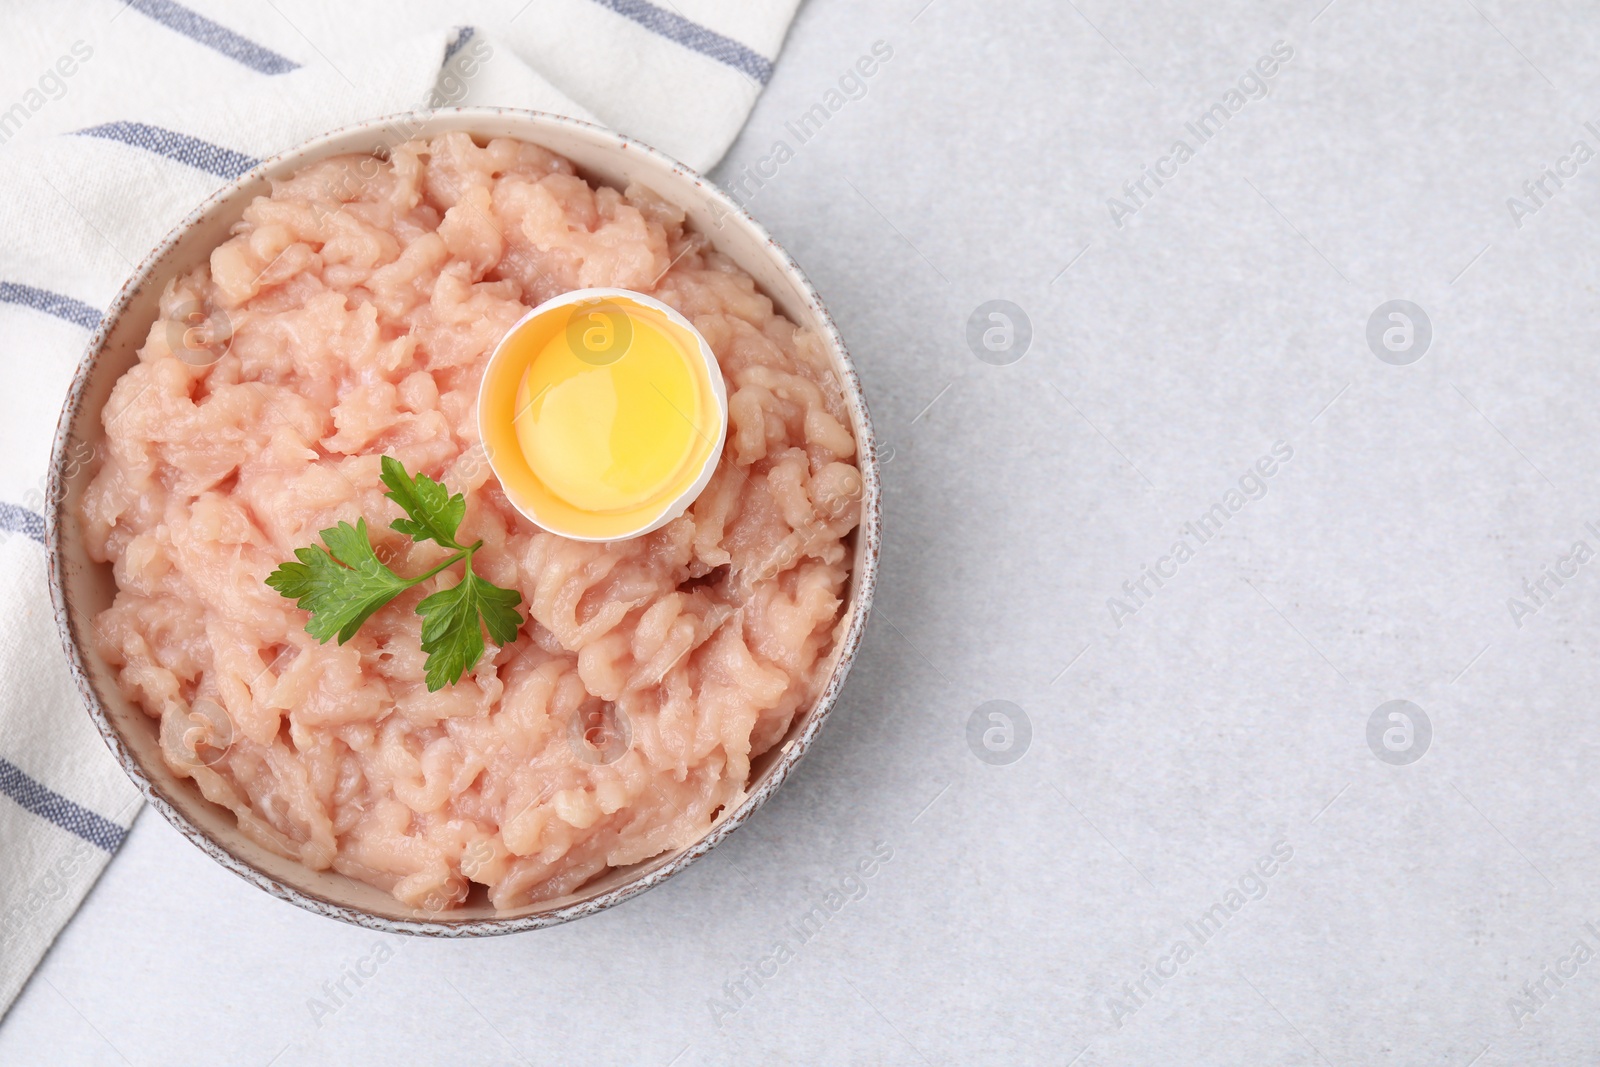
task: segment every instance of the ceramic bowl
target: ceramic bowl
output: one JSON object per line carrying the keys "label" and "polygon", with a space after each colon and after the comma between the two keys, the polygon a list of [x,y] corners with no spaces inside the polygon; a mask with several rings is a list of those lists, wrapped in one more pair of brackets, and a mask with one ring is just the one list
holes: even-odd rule
{"label": "ceramic bowl", "polygon": [[[78,687],[102,736],[149,803],[177,829],[220,864],[269,893],[313,912],[377,930],[438,936],[480,936],[543,928],[598,912],[660,884],[717,845],[752,816],[779,788],[816,737],[835,703],[862,638],[874,588],[880,541],[880,482],[873,431],[857,374],[824,304],[793,259],[733,200],[701,175],[642,143],[590,124],[527,110],[463,107],[378,119],[338,129],[261,163],[216,193],[174,229],[136,270],[107,311],[76,373],[57,430],[52,461],[46,538],[54,613]],[[315,871],[249,841],[228,811],[205,800],[191,780],[173,775],[160,757],[156,723],[120,693],[112,670],[94,648],[89,621],[110,605],[116,591],[110,566],[88,558],[77,514],[80,498],[98,465],[79,461],[103,441],[101,411],[116,381],[132,364],[157,315],[159,296],[168,280],[202,262],[226,237],[252,198],[268,193],[270,180],[287,176],[308,163],[337,154],[383,152],[388,146],[449,131],[467,131],[476,138],[511,137],[534,142],[570,159],[584,178],[621,189],[636,180],[685,210],[690,223],[751,275],[784,315],[824,339],[850,410],[864,484],[861,527],[853,534],[853,569],[844,611],[846,623],[818,699],[796,719],[783,741],[753,763],[746,801],[723,814],[698,842],[629,867],[608,870],[572,894],[516,910],[498,910],[486,904],[441,914],[412,910],[381,890],[330,871]]]}

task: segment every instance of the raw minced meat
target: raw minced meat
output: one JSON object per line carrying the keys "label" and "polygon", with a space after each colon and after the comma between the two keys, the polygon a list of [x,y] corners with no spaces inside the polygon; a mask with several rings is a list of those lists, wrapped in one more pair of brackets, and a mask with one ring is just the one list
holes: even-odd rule
{"label": "raw minced meat", "polygon": [[[168,766],[234,813],[243,832],[275,852],[373,884],[417,908],[450,909],[481,883],[494,907],[512,909],[572,892],[601,872],[691,844],[745,794],[752,759],[777,743],[823,685],[839,630],[862,487],[845,400],[821,339],[781,317],[745,273],[684,224],[684,213],[642,188],[591,187],[565,160],[533,144],[452,134],[398,146],[384,159],[349,155],[311,164],[254,201],[209,263],[170,283],[138,361],[119,381],[103,413],[108,448],[80,509],[92,557],[113,563],[118,596],[95,621],[95,639],[126,695],[157,721]],[[484,461],[475,423],[479,378],[496,341],[532,306],[571,289],[605,286],[651,293],[687,316],[710,342],[729,385],[729,441],[710,485],[686,515],[646,537],[609,544],[578,543],[537,529],[510,506]],[[473,568],[494,583],[521,591],[526,622],[515,643],[490,651],[458,685],[427,692],[416,602],[459,576],[447,572],[380,609],[347,644],[319,644],[305,632],[307,614],[263,584],[268,573],[335,523],[366,517],[380,552],[400,574],[420,573],[443,554],[387,529],[399,513],[378,479],[382,454],[467,495],[462,542],[484,540]]]}

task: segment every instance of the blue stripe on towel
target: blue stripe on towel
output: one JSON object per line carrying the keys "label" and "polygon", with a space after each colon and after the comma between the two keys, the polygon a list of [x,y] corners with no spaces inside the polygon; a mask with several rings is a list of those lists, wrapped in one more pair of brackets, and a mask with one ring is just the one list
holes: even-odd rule
{"label": "blue stripe on towel", "polygon": [[469,25],[458,27],[454,38],[447,45],[443,62],[448,63],[475,35],[476,31],[475,27]]}
{"label": "blue stripe on towel", "polygon": [[118,121],[76,131],[76,135],[93,137],[125,143],[186,164],[199,170],[221,177],[230,179],[251,170],[260,160],[185,134],[148,124],[124,121]]}
{"label": "blue stripe on towel", "polygon": [[28,307],[60,318],[89,330],[97,328],[101,319],[101,312],[94,307],[70,297],[19,283],[0,281],[0,303],[10,303]]}
{"label": "blue stripe on towel", "polygon": [[0,531],[22,533],[41,544],[45,544],[45,522],[42,516],[21,506],[0,501]]}
{"label": "blue stripe on towel", "polygon": [[63,797],[28,776],[7,760],[0,758],[0,792],[12,798],[22,808],[109,852],[114,852],[125,836],[126,830],[106,818]]}
{"label": "blue stripe on towel", "polygon": [[130,0],[129,6],[150,18],[260,73],[274,75],[298,69],[298,64],[171,0]]}
{"label": "blue stripe on towel", "polygon": [[763,85],[771,78],[773,63],[746,46],[682,16],[644,0],[594,0],[599,4],[659,35],[744,73]]}

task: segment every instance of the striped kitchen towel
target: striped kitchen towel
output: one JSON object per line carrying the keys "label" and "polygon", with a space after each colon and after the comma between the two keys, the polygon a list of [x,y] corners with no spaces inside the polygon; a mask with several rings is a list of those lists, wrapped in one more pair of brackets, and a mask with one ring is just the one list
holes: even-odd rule
{"label": "striped kitchen towel", "polygon": [[736,135],[769,75],[798,0],[535,0],[492,14],[470,2],[446,5],[415,0],[280,1],[247,5],[214,0],[85,0],[79,3],[7,5],[0,12],[0,70],[0,196],[0,333],[10,351],[0,378],[0,576],[0,1015],[5,1011],[124,838],[140,800],[93,728],[70,681],[47,595],[42,512],[49,452],[58,410],[89,333],[134,266],[165,233],[206,196],[265,157],[346,122],[441,104],[521,106],[609,124],[704,170],[716,162]]}

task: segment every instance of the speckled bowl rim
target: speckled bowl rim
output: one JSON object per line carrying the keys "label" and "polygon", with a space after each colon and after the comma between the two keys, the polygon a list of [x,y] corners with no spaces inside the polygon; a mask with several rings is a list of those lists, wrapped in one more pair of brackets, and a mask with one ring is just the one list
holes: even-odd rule
{"label": "speckled bowl rim", "polygon": [[[479,107],[403,113],[345,125],[266,159],[210,196],[171,231],[130,276],[88,342],[58,422],[52,453],[45,523],[52,608],[75,681],[98,731],[147,802],[183,835],[226,869],[278,898],[315,913],[378,931],[444,937],[469,937],[505,934],[554,926],[602,911],[659,885],[700,858],[738,829],[777,791],[809,749],[836,704],[865,633],[876,582],[881,540],[881,483],[871,419],[856,368],[825,304],[798,264],[748,212],[709,179],[651,146],[594,124],[530,109]],[[117,322],[141,287],[160,277],[164,262],[185,233],[236,194],[245,184],[291,161],[308,162],[331,143],[356,132],[376,132],[405,123],[423,124],[444,116],[499,118],[570,127],[611,141],[617,151],[643,153],[663,164],[679,179],[699,188],[732,222],[756,237],[811,309],[837,364],[848,399],[859,414],[857,461],[864,480],[861,524],[854,536],[862,540],[845,607],[851,622],[837,645],[832,673],[797,735],[792,727],[778,757],[737,808],[724,814],[701,840],[661,861],[652,861],[635,877],[604,892],[556,907],[500,919],[400,919],[375,914],[292,886],[240,858],[192,823],[146,774],[113,723],[87,669],[85,652],[67,602],[63,539],[69,526],[62,521],[70,432],[82,414],[89,379]],[[537,143],[537,131],[526,138]]]}

